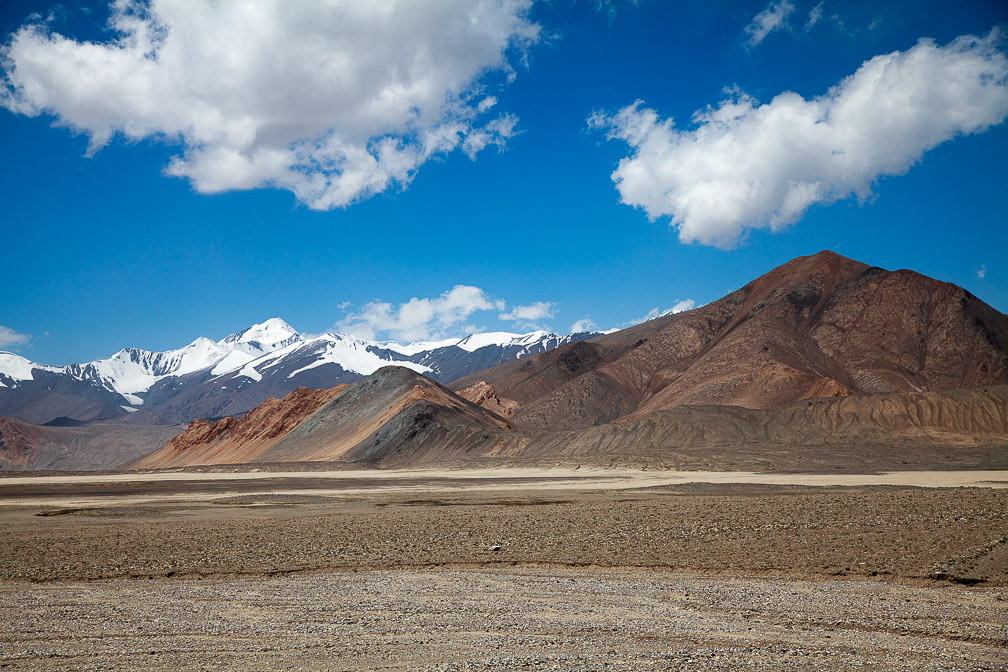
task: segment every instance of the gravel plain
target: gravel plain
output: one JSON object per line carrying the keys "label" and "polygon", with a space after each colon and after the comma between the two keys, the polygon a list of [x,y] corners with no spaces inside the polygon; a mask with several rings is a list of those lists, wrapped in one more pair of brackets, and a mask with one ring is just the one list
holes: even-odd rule
{"label": "gravel plain", "polygon": [[578,670],[1005,670],[1008,609],[1004,589],[955,586],[917,587],[859,580],[791,581],[704,576],[634,570],[539,567],[343,572],[273,577],[218,578],[209,580],[119,580],[38,585],[3,585],[4,618],[0,622],[2,666],[20,669],[183,669],[476,670],[499,669]]}
{"label": "gravel plain", "polygon": [[127,491],[101,496],[102,505],[67,506],[95,487],[86,483],[25,504],[21,493],[0,491],[0,669],[359,669],[476,670],[489,669],[592,670],[1008,670],[1008,491],[985,488],[825,487],[718,483],[596,489],[589,487],[465,488],[443,483],[333,495],[308,478],[286,482],[283,495],[252,479],[226,486],[181,484],[170,493],[138,481]]}

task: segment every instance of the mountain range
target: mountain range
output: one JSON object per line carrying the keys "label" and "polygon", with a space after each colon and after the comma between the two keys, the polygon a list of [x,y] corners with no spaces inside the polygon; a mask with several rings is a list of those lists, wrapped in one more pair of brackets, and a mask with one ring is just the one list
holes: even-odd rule
{"label": "mountain range", "polygon": [[317,407],[301,403],[308,390],[265,404],[241,421],[222,420],[212,425],[196,424],[133,467],[155,468],[204,464],[335,461],[385,466],[576,462],[649,464],[694,468],[791,469],[837,469],[1008,465],[1008,318],[958,287],[908,271],[885,271],[827,252],[793,260],[707,306],[496,365],[441,386],[414,371],[391,366],[349,386],[315,394]]}
{"label": "mountain range", "polygon": [[[308,386],[260,404],[242,417],[196,420],[166,443],[132,452],[134,469],[174,468],[213,464],[333,462],[381,467],[575,463],[652,465],[693,469],[860,470],[911,468],[1008,468],[1008,318],[959,287],[906,270],[889,271],[826,252],[790,261],[711,304],[610,333],[563,337],[531,335],[509,340],[490,334],[448,344],[399,346],[365,344],[357,351],[377,368],[351,382]],[[324,361],[318,343],[347,343],[335,334],[300,342],[284,323],[270,320],[247,337],[242,332],[219,343],[241,343],[227,373],[213,373],[220,362],[183,375],[169,374],[146,389],[143,407],[166,408],[156,393],[193,375],[223,381],[203,390],[221,390],[225,381],[267,379],[273,367],[285,372],[286,380],[333,365],[345,373],[350,360]],[[489,367],[467,373],[465,355],[487,350]],[[270,338],[288,342],[246,362],[243,348],[258,348]],[[27,465],[32,446],[0,446]],[[283,361],[305,347],[310,357]],[[184,360],[164,352],[162,362]],[[406,359],[383,358],[393,352]]]}
{"label": "mountain range", "polygon": [[217,341],[202,337],[179,349],[161,352],[126,347],[106,359],[60,367],[38,364],[12,353],[0,352],[0,414],[38,425],[116,420],[137,425],[189,423],[194,419],[241,415],[268,398],[284,396],[301,386],[320,388],[356,381],[391,363],[405,367],[445,383],[498,363],[553,349],[561,345],[598,335],[594,332],[559,336],[542,330],[520,335],[502,332],[472,334],[462,338],[403,345],[393,342],[372,342],[332,332],[306,338],[280,318],[273,318]]}

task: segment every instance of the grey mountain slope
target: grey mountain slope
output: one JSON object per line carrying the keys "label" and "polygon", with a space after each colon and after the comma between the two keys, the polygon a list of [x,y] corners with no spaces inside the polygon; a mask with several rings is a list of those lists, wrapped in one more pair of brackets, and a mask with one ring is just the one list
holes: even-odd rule
{"label": "grey mountain slope", "polygon": [[459,397],[447,389],[417,373],[401,367],[385,367],[355,384],[311,415],[256,461],[281,462],[309,460],[338,460],[386,466],[397,466],[449,459],[464,455],[479,454],[502,442],[515,438],[508,423],[492,413]]}
{"label": "grey mountain slope", "polygon": [[0,383],[4,384],[0,389],[0,415],[17,418],[26,422],[40,425],[60,417],[67,417],[83,421],[109,420],[127,415],[122,406],[128,403],[121,395],[92,383],[44,370],[35,369],[33,381],[24,381],[14,388],[14,381],[4,376],[0,376]]}
{"label": "grey mountain slope", "polygon": [[9,418],[0,418],[0,471],[49,470],[70,471],[115,469],[155,450],[181,431],[181,427],[164,425],[158,426],[132,427],[120,424],[96,423],[70,427],[40,427]]}

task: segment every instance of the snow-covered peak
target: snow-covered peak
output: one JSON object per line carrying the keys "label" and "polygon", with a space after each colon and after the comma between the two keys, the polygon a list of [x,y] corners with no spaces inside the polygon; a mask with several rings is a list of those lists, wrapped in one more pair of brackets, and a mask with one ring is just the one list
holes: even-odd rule
{"label": "snow-covered peak", "polygon": [[231,335],[218,343],[232,350],[236,350],[250,354],[258,355],[276,350],[302,340],[300,334],[281,318],[272,318],[262,323],[253,325],[245,330]]}
{"label": "snow-covered peak", "polygon": [[172,353],[173,366],[172,375],[183,375],[204,369],[217,363],[228,354],[229,350],[208,338],[200,337],[188,345]]}
{"label": "snow-covered peak", "polygon": [[[160,379],[169,376],[180,376],[213,366],[228,354],[228,349],[209,339],[200,337],[182,348],[160,352],[154,352],[137,348],[124,348],[110,357],[85,364],[65,366],[65,371],[80,379],[90,379],[99,378],[105,381],[111,389],[126,396],[144,392]],[[138,403],[136,399],[131,398],[131,403]]]}
{"label": "snow-covered peak", "polygon": [[507,347],[512,346],[526,346],[541,341],[546,338],[556,336],[544,331],[536,331],[526,334],[518,334],[507,332],[487,332],[472,334],[458,341],[455,346],[467,351],[472,352],[482,347],[493,346]]}
{"label": "snow-covered peak", "polygon": [[407,356],[411,356],[421,352],[433,350],[458,344],[463,339],[455,338],[451,338],[437,341],[417,342],[413,342],[404,345],[393,341],[377,342],[373,344],[377,347],[396,352]]}
{"label": "snow-covered peak", "polygon": [[0,351],[0,374],[17,381],[22,380],[34,380],[31,372],[33,368],[53,368],[51,367],[43,367],[19,355],[10,352]]}
{"label": "snow-covered peak", "polygon": [[[492,349],[474,356],[482,367],[500,358],[520,358],[555,348],[571,340],[571,336],[561,336],[540,330],[524,334],[505,332],[485,332],[458,338],[403,344],[389,341],[377,342],[331,332],[305,338],[281,318],[273,318],[217,341],[201,337],[178,349],[156,352],[135,348],[125,348],[104,359],[61,367],[42,366],[10,352],[0,352],[0,384],[15,388],[23,381],[32,381],[32,370],[55,372],[121,395],[134,407],[141,405],[152,386],[167,378],[188,376],[179,389],[223,376],[246,379],[243,384],[267,383],[265,379],[280,380],[332,363],[351,374],[368,375],[386,365],[400,365],[436,377],[465,367],[458,362],[468,361],[458,352],[440,352],[456,347],[471,354],[484,347]],[[159,400],[167,387],[161,387]]]}

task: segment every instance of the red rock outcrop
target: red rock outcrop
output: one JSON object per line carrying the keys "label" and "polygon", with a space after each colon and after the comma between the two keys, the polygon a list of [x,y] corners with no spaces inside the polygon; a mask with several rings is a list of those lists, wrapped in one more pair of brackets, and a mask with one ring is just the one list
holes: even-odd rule
{"label": "red rock outcrop", "polygon": [[490,411],[503,418],[510,418],[520,405],[517,401],[509,399],[501,399],[497,394],[495,389],[484,381],[480,381],[458,392],[460,396]]}

